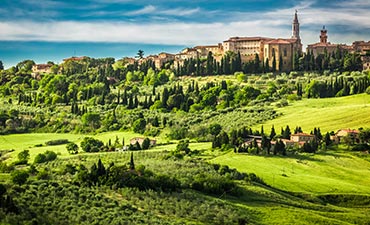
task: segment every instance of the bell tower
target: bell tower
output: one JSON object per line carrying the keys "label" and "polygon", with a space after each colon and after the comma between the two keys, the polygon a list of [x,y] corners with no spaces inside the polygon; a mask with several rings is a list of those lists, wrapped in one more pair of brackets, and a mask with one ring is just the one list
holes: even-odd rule
{"label": "bell tower", "polygon": [[323,26],[323,30],[322,28],[320,38],[320,43],[322,43],[326,44],[327,42],[328,37],[327,34],[327,29],[326,31],[325,26]]}
{"label": "bell tower", "polygon": [[294,19],[292,25],[292,37],[293,39],[297,39],[300,40],[299,27],[298,14],[297,16],[298,11],[296,9]]}

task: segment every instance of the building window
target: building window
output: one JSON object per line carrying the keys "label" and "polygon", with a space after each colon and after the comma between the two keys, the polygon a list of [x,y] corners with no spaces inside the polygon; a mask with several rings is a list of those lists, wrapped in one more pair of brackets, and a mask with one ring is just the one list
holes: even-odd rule
{"label": "building window", "polygon": [[288,56],[287,55],[287,50],[288,49],[284,48],[284,57]]}

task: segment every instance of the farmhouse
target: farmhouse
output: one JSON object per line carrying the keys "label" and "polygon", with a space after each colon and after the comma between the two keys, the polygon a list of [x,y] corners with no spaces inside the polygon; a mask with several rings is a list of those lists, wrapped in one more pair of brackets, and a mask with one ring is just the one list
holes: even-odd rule
{"label": "farmhouse", "polygon": [[308,134],[304,133],[299,133],[295,134],[292,134],[290,139],[295,142],[307,142],[314,141],[315,139],[315,135]]}
{"label": "farmhouse", "polygon": [[[130,140],[130,144],[132,145],[136,145],[134,144],[139,143],[141,146],[142,144],[143,143],[145,138],[143,137],[136,137],[131,139]],[[155,146],[156,144],[156,140],[152,139],[150,139],[150,146]]]}
{"label": "farmhouse", "polygon": [[40,74],[51,73],[51,67],[54,65],[50,64],[35,64],[34,66],[33,64],[32,70],[32,74],[31,74],[33,78],[39,78],[39,76]]}
{"label": "farmhouse", "polygon": [[315,140],[315,135],[308,134],[304,133],[299,133],[295,134],[292,134],[290,137],[290,139],[282,139],[282,140],[286,147],[296,147],[300,146],[301,147],[307,142],[311,142]]}
{"label": "farmhouse", "polygon": [[334,140],[337,143],[342,143],[346,137],[347,137],[351,138],[354,142],[358,143],[359,141],[359,131],[354,129],[340,129],[335,133]]}

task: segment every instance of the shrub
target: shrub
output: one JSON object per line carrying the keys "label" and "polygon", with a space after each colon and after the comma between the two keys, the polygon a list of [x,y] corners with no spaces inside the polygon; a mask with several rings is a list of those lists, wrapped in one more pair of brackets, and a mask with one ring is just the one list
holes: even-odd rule
{"label": "shrub", "polygon": [[100,151],[100,150],[104,145],[105,144],[101,141],[90,137],[85,137],[81,143],[81,149],[86,152],[96,152]]}
{"label": "shrub", "polygon": [[56,140],[51,140],[46,142],[45,144],[49,146],[60,145],[66,144],[69,143],[68,139],[58,139]]}
{"label": "shrub", "polygon": [[355,145],[352,149],[352,151],[363,151],[370,150],[370,146],[367,144],[359,144]]}
{"label": "shrub", "polygon": [[55,160],[57,158],[57,154],[55,152],[51,151],[46,151],[45,153],[41,153],[36,156],[34,160],[34,163],[42,163]]}
{"label": "shrub", "polygon": [[46,162],[46,158],[45,154],[39,153],[41,154],[36,155],[35,160],[34,158],[34,163],[42,163]]}
{"label": "shrub", "polygon": [[11,178],[12,182],[16,184],[21,185],[25,183],[26,183],[26,182],[29,177],[29,175],[27,171],[21,170],[16,170],[11,173]]}
{"label": "shrub", "polygon": [[78,148],[79,148],[77,144],[70,142],[72,143],[68,143],[66,147],[67,151],[71,154],[78,154]]}
{"label": "shrub", "polygon": [[56,159],[57,158],[57,154],[55,152],[51,151],[47,151],[44,153],[46,157],[46,161],[52,161]]}
{"label": "shrub", "polygon": [[18,163],[16,164],[27,164],[27,162],[30,156],[29,154],[29,150],[24,150],[19,153],[18,154]]}
{"label": "shrub", "polygon": [[367,88],[365,92],[370,95],[370,86],[368,87]]}

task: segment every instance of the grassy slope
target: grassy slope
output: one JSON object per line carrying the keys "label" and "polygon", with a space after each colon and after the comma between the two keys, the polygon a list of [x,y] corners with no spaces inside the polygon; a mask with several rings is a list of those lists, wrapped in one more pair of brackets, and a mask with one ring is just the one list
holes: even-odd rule
{"label": "grassy slope", "polygon": [[[350,96],[337,98],[315,99],[304,99],[304,100],[291,103],[286,107],[278,109],[279,112],[283,114],[276,119],[263,123],[265,130],[269,132],[270,126],[275,125],[275,129],[279,134],[281,126],[285,128],[288,124],[292,130],[297,126],[301,126],[304,132],[310,132],[315,127],[320,127],[322,132],[333,131],[343,128],[351,128],[370,127],[370,95],[364,94]],[[254,127],[259,130],[260,126],[259,125]]]}
{"label": "grassy slope", "polygon": [[269,157],[261,156],[252,156],[244,154],[237,154],[230,152],[230,153],[217,157],[210,162],[227,165],[244,172],[252,172],[263,178],[265,182],[272,186],[286,191],[312,193],[322,194],[327,193],[353,193],[370,194],[370,162],[347,153],[330,152],[313,155],[305,155],[293,157],[285,157],[273,156]]}

